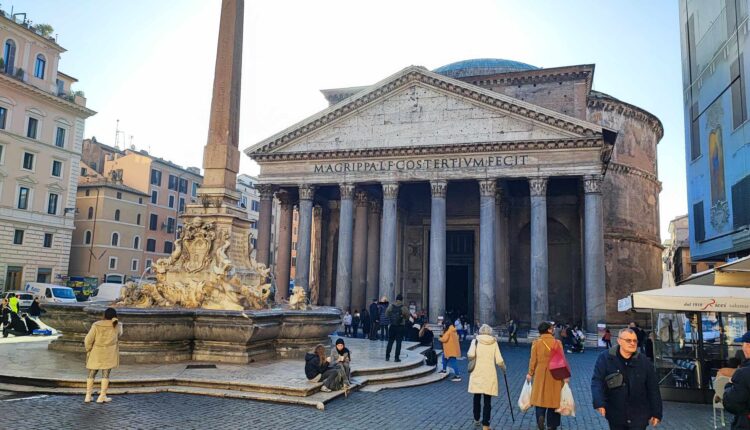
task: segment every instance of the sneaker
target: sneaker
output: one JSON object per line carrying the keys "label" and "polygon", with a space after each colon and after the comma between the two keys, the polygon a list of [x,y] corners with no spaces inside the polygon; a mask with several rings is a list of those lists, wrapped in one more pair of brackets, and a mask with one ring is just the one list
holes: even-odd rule
{"label": "sneaker", "polygon": [[459,376],[455,376],[450,380],[453,382],[461,382],[462,380],[463,379]]}
{"label": "sneaker", "polygon": [[474,426],[478,427],[482,426],[481,421],[477,420],[473,420]]}
{"label": "sneaker", "polygon": [[448,372],[445,370],[440,370],[438,373],[444,374]]}
{"label": "sneaker", "polygon": [[329,387],[323,386],[322,386],[320,390],[320,391],[325,392],[331,392],[331,389],[327,388]]}
{"label": "sneaker", "polygon": [[402,361],[398,358],[397,358],[393,361],[397,362],[401,362]]}

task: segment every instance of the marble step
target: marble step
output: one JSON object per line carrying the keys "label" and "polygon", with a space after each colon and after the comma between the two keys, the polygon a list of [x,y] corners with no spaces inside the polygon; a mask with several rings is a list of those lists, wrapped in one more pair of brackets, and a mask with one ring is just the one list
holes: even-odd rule
{"label": "marble step", "polygon": [[438,382],[448,377],[448,374],[433,372],[420,377],[413,379],[380,384],[376,384],[366,385],[359,390],[363,392],[374,393],[382,390],[389,389],[407,388],[424,385],[432,383]]}
{"label": "marble step", "polygon": [[435,373],[436,369],[436,366],[429,366],[423,365],[418,367],[405,370],[399,372],[395,372],[379,375],[373,375],[363,378],[357,378],[358,380],[362,380],[368,385],[375,385],[415,379],[422,377],[428,374]]}

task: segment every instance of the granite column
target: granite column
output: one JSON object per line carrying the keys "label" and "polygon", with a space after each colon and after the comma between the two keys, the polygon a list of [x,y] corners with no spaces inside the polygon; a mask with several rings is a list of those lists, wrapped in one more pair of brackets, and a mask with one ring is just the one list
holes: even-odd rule
{"label": "granite column", "polygon": [[446,202],[447,180],[430,181],[432,195],[431,200],[430,244],[429,265],[429,321],[436,324],[439,316],[444,315],[446,295]]}
{"label": "granite column", "polygon": [[299,188],[299,212],[296,256],[295,281],[295,287],[303,287],[309,298],[309,284],[311,241],[312,219],[313,200],[315,192],[315,187],[310,185],[301,185]]}
{"label": "granite column", "polygon": [[530,229],[531,279],[531,328],[535,329],[539,323],[548,319],[549,308],[548,303],[548,252],[546,195],[548,178],[544,177],[529,178],[531,215]]}
{"label": "granite column", "polygon": [[355,196],[355,215],[353,253],[352,272],[352,283],[351,304],[352,310],[362,310],[366,304],[367,267],[368,213],[368,196],[366,192],[362,191],[358,191]]}
{"label": "granite column", "polygon": [[293,199],[288,192],[278,192],[277,197],[280,201],[279,225],[277,254],[275,268],[276,292],[276,301],[278,302],[288,298],[288,294],[290,279],[291,247],[292,239],[293,217]]}
{"label": "granite column", "polygon": [[480,278],[479,287],[480,291],[479,308],[479,320],[480,324],[487,324],[491,326],[495,325],[495,268],[494,247],[495,207],[496,179],[479,180],[480,194]]}
{"label": "granite column", "polygon": [[258,233],[256,249],[256,261],[268,267],[270,260],[270,254],[272,219],[272,211],[274,191],[274,187],[269,184],[260,184],[256,186],[260,195],[260,203],[258,225]]}
{"label": "granite column", "polygon": [[380,255],[380,283],[379,288],[380,296],[385,296],[391,301],[395,301],[396,289],[396,267],[397,245],[397,201],[399,184],[395,182],[382,183],[383,195],[383,210],[381,226]]}
{"label": "granite column", "polygon": [[495,241],[495,253],[494,257],[495,263],[496,306],[497,313],[495,322],[501,322],[507,320],[510,316],[509,295],[509,260],[508,203],[505,199],[502,187],[498,186],[495,195],[495,229],[494,233]]}
{"label": "granite column", "polygon": [[379,268],[380,258],[379,254],[380,240],[380,218],[381,206],[378,201],[369,201],[369,211],[367,249],[366,298],[366,303],[369,303],[372,299],[377,297],[379,292]]}
{"label": "granite column", "polygon": [[353,201],[354,185],[348,184],[340,184],[340,224],[338,242],[338,249],[335,302],[335,306],[345,311],[350,308],[351,303],[352,285],[352,237],[354,220],[353,219]]}
{"label": "granite column", "polygon": [[585,197],[584,232],[585,305],[586,313],[586,330],[594,333],[597,329],[597,323],[604,322],[606,316],[605,307],[606,298],[604,252],[603,221],[601,185],[603,179],[598,175],[593,176],[586,176],[583,181]]}

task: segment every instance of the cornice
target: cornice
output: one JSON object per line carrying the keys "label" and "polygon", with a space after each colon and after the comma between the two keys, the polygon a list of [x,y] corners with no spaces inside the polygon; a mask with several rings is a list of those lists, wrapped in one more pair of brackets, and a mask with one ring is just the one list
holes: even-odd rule
{"label": "cornice", "polygon": [[63,99],[52,94],[39,89],[34,86],[4,74],[0,73],[0,81],[18,90],[29,92],[38,97],[55,104],[59,107],[63,108],[69,111],[74,111],[82,115],[84,119],[97,113],[97,112],[69,101]]}
{"label": "cornice", "polygon": [[627,175],[631,175],[643,178],[654,183],[658,186],[660,191],[662,185],[657,176],[643,170],[627,165],[614,162],[609,163],[608,171],[614,173]]}
{"label": "cornice", "polygon": [[413,83],[421,83],[442,91],[449,93],[529,119],[585,138],[590,137],[601,136],[601,126],[572,117],[483,88],[461,81],[433,73],[421,67],[412,66],[315,115],[294,125],[279,133],[245,150],[245,154],[257,160],[260,156],[300,138],[344,116],[357,111],[378,100]]}
{"label": "cornice", "polygon": [[574,66],[554,69],[538,69],[519,72],[461,78],[461,80],[480,86],[487,85],[519,85],[565,81],[586,79],[587,83],[593,77],[593,66]]}
{"label": "cornice", "polygon": [[649,112],[636,106],[602,93],[592,92],[588,98],[587,107],[591,109],[597,109],[605,111],[615,111],[624,116],[629,117],[648,124],[657,136],[657,143],[663,137],[664,131],[661,121],[655,116]]}
{"label": "cornice", "polygon": [[603,140],[599,137],[587,138],[521,141],[501,142],[482,142],[435,146],[416,147],[412,146],[405,147],[359,149],[353,149],[312,152],[298,152],[259,154],[252,156],[257,161],[283,161],[306,160],[320,160],[353,158],[357,159],[382,157],[454,154],[521,151],[601,148],[604,144]]}
{"label": "cornice", "polygon": [[658,240],[630,234],[618,232],[606,232],[605,230],[604,235],[605,240],[610,240],[625,241],[639,243],[653,246],[663,251],[664,247]]}

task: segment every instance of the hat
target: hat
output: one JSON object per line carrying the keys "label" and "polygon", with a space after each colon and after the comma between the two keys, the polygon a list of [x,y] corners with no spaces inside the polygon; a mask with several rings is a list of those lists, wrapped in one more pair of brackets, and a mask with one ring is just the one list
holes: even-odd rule
{"label": "hat", "polygon": [[744,333],[742,337],[740,339],[742,343],[750,343],[750,331],[749,331],[745,333]]}
{"label": "hat", "polygon": [[403,300],[403,296],[400,294],[398,294],[396,298],[396,300]]}

